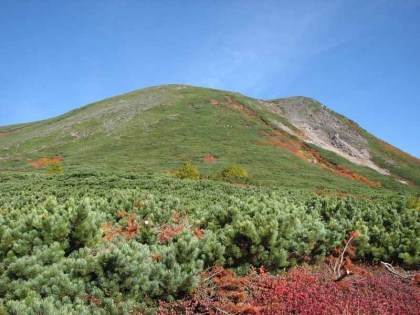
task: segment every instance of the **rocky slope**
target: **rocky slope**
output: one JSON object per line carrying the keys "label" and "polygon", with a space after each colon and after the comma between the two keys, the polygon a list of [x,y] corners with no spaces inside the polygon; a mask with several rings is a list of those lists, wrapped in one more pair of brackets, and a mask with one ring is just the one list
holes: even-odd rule
{"label": "rocky slope", "polygon": [[272,103],[262,102],[267,108],[274,111],[284,117],[300,131],[296,135],[304,141],[310,143],[314,144],[322,148],[333,152],[345,158],[351,162],[359,165],[369,167],[383,174],[389,174],[388,170],[380,167],[371,160],[372,157],[369,150],[368,142],[352,123],[326,107],[312,99],[304,97],[292,97],[273,101]]}

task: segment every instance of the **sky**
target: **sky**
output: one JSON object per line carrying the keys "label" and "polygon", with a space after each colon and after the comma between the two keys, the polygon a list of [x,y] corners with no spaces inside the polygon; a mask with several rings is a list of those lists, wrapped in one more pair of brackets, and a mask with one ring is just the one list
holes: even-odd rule
{"label": "sky", "polygon": [[50,118],[95,101],[149,86],[176,83],[230,90],[261,99],[269,99],[300,95],[314,98],[333,110],[345,115],[376,136],[420,158],[420,0],[404,0],[266,1],[192,0],[130,1],[120,0],[60,1],[0,0],[0,126]]}

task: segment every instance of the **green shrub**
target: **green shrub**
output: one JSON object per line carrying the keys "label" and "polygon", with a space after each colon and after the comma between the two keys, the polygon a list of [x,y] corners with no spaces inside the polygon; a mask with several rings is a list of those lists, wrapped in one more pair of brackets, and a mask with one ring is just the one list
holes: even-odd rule
{"label": "green shrub", "polygon": [[188,161],[187,161],[183,163],[183,164],[176,172],[176,176],[182,179],[192,179],[196,180],[200,178],[200,174],[198,168]]}
{"label": "green shrub", "polygon": [[249,177],[247,169],[243,167],[235,165],[230,165],[222,171],[221,175],[223,180],[231,182],[237,182],[244,183],[248,181],[248,177]]}
{"label": "green shrub", "polygon": [[407,208],[412,209],[420,210],[420,197],[413,197],[407,201]]}
{"label": "green shrub", "polygon": [[50,174],[58,175],[63,174],[63,169],[62,165],[60,161],[56,161],[52,162],[49,162],[47,165],[47,172]]}
{"label": "green shrub", "polygon": [[217,263],[244,273],[250,265],[275,271],[302,263],[316,263],[324,260],[331,251],[342,243],[348,232],[358,230],[361,234],[355,242],[357,259],[398,263],[416,268],[420,262],[420,224],[420,211],[415,209],[419,196],[386,195],[352,196],[343,199],[335,195],[319,196],[303,190],[273,189],[251,186],[240,189],[232,185],[209,181],[182,181],[162,175],[110,174],[88,172],[81,174],[66,174],[62,176],[49,176],[45,174],[0,174],[0,314],[123,314],[134,313],[151,314],[160,299],[169,301],[187,296],[198,284],[203,270]]}

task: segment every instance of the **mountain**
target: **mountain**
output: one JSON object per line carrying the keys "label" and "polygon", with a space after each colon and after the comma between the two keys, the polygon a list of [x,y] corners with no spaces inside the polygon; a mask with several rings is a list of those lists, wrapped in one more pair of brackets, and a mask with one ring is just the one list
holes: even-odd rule
{"label": "mountain", "polygon": [[253,184],[279,185],[348,191],[357,191],[385,189],[418,191],[420,184],[420,160],[373,136],[354,122],[307,97],[295,97],[270,100],[258,100],[233,92],[182,85],[167,85],[147,88],[107,99],[69,112],[63,115],[38,122],[0,127],[0,171],[45,171],[41,168],[51,159],[62,160],[65,172],[90,171],[156,172],[173,172],[183,161],[191,160],[205,176],[211,177],[227,166],[233,164],[243,166],[249,171]]}

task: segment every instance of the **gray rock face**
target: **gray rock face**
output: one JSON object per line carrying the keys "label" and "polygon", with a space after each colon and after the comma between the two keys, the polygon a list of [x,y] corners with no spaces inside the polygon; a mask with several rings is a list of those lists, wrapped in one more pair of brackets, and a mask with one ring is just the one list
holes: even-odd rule
{"label": "gray rock face", "polygon": [[383,169],[376,165],[371,159],[366,139],[354,127],[348,119],[337,114],[315,100],[305,97],[292,97],[288,98],[275,100],[265,107],[281,115],[303,133],[299,137],[306,142],[314,144],[324,149],[334,152],[343,157],[356,164],[369,167],[383,174],[389,174],[388,170]]}
{"label": "gray rock face", "polygon": [[331,138],[331,144],[341,150],[345,152],[349,155],[353,157],[360,157],[359,153],[355,150],[344,140],[340,137],[340,134],[336,133],[334,133]]}

